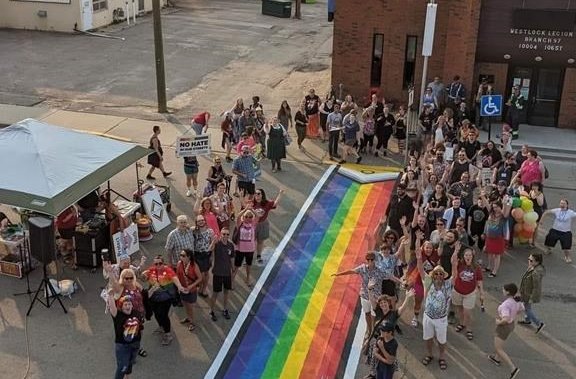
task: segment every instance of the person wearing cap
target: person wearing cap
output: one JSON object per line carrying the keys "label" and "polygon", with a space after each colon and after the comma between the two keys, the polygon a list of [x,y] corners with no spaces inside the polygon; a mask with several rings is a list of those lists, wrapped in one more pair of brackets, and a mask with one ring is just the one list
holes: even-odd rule
{"label": "person wearing cap", "polygon": [[392,379],[395,373],[396,359],[398,344],[394,337],[394,326],[387,324],[379,326],[380,337],[375,345],[373,354],[378,362],[376,372],[376,379]]}
{"label": "person wearing cap", "polygon": [[255,191],[255,181],[256,175],[255,164],[257,164],[257,160],[253,157],[250,146],[243,146],[241,155],[234,159],[232,167],[232,171],[237,177],[237,183],[242,197],[249,195],[253,195]]}
{"label": "person wearing cap", "polygon": [[115,379],[122,379],[129,376],[132,372],[132,365],[139,350],[142,327],[142,315],[137,312],[133,307],[132,298],[128,295],[122,296],[118,301],[118,305],[121,309],[118,309],[114,295],[114,289],[109,289],[107,298],[108,308],[113,320],[115,335],[115,352],[117,364],[115,375]]}
{"label": "person wearing cap", "polygon": [[524,95],[520,91],[520,87],[516,85],[512,89],[512,93],[506,105],[508,106],[507,120],[508,124],[512,127],[512,139],[514,140],[519,138],[519,130],[520,118],[523,111],[526,101]]}
{"label": "person wearing cap", "polygon": [[[453,275],[449,281],[449,273],[440,265],[436,266],[429,274],[425,272],[421,253],[420,249],[416,249],[417,267],[421,278],[429,279],[430,283],[426,287],[425,303],[423,321],[423,338],[426,342],[427,354],[422,360],[422,364],[426,366],[430,364],[433,359],[434,338],[438,342],[439,350],[439,366],[441,370],[446,370],[447,366],[445,353],[446,349],[448,320],[448,316],[455,279]],[[451,260],[453,266],[457,264],[461,244],[457,242]]]}

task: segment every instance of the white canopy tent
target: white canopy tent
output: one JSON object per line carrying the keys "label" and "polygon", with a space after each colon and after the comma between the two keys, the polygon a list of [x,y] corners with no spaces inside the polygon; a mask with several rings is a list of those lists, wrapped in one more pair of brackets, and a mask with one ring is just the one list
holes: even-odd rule
{"label": "white canopy tent", "polygon": [[0,130],[0,149],[2,160],[0,167],[0,203],[25,208],[49,215],[56,216],[68,207],[82,198],[122,170],[152,152],[148,149],[138,145],[55,126],[32,119],[27,119]]}

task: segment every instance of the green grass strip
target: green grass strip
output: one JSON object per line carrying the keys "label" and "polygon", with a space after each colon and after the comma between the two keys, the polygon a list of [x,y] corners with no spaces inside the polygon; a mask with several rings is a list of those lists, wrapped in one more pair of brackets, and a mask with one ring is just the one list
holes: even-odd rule
{"label": "green grass strip", "polygon": [[356,183],[352,183],[340,204],[338,209],[333,218],[327,231],[326,231],[322,241],[313,258],[290,310],[285,323],[267,362],[262,378],[268,378],[275,379],[280,377],[285,363],[307,308],[312,294],[326,261],[348,213],[358,192],[360,186]]}

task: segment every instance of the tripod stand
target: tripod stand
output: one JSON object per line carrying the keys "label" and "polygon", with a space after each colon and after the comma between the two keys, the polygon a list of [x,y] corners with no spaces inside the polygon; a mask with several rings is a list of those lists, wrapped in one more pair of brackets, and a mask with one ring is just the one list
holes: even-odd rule
{"label": "tripod stand", "polygon": [[[61,300],[61,295],[57,294],[49,279],[47,275],[46,264],[43,264],[43,277],[38,288],[35,293],[34,297],[26,314],[28,317],[36,301],[40,302],[43,305],[47,308],[50,308],[53,303],[57,300],[65,313],[67,313],[67,311],[63,304]],[[43,290],[46,296],[45,302],[39,298],[39,293]]]}

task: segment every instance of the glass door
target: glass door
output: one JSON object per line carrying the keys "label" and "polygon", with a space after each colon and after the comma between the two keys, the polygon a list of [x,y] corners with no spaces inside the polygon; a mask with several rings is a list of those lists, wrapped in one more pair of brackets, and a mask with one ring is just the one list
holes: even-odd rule
{"label": "glass door", "polygon": [[[524,98],[528,101],[531,91],[531,87],[534,70],[529,67],[514,67],[512,70],[511,81],[508,86],[507,91],[507,96],[504,100],[505,104],[510,97],[512,90],[513,86],[520,86],[520,91]],[[520,115],[520,123],[528,123],[528,107],[525,106],[523,110]]]}
{"label": "glass door", "polygon": [[544,126],[557,126],[557,120],[562,91],[563,77],[563,69],[557,68],[540,68],[535,70],[533,79],[534,83],[534,91],[532,91],[532,95],[529,99],[528,119],[529,124]]}

